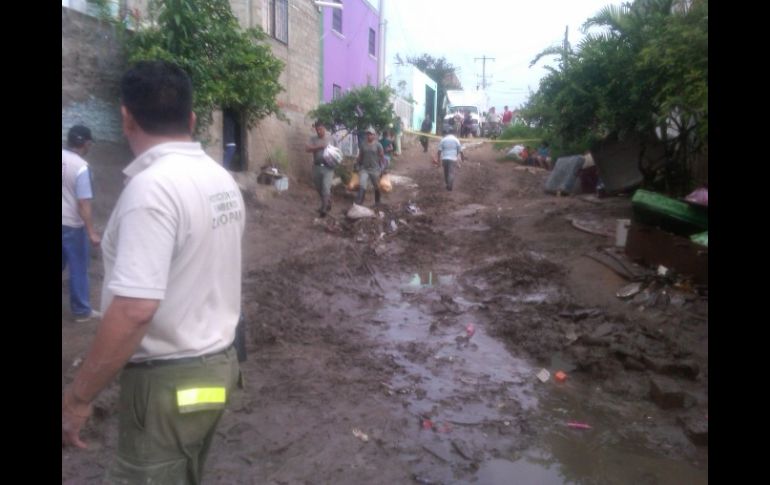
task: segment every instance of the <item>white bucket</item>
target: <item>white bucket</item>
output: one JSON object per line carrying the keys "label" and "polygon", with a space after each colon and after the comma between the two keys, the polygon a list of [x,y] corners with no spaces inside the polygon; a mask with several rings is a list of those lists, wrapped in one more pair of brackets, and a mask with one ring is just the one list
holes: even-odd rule
{"label": "white bucket", "polygon": [[616,243],[615,243],[617,247],[625,247],[628,233],[628,229],[631,223],[630,219],[617,219],[616,232]]}

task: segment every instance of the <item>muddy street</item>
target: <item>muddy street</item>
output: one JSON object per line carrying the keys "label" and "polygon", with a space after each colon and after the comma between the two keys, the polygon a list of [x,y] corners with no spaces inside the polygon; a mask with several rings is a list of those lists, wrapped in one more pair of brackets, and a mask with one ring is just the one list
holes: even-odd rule
{"label": "muddy street", "polygon": [[[444,189],[442,173],[413,139],[406,141],[404,156],[394,159],[394,190],[385,196],[375,218],[352,221],[344,216],[354,197],[340,185],[334,187],[332,215],[316,219],[317,196],[308,183],[292,180],[288,192],[265,191],[250,199],[244,259],[244,310],[248,325],[248,360],[242,364],[247,388],[235,394],[221,424],[207,465],[207,484],[624,484],[708,483],[708,300],[690,288],[670,286],[660,294],[621,299],[615,293],[630,282],[590,255],[614,253],[615,219],[631,217],[630,198],[554,197],[541,191],[548,172],[499,160],[500,153],[485,145],[469,146],[451,193]],[[62,483],[99,483],[115,447],[117,390],[113,387],[101,396],[83,438],[92,445],[85,451],[62,450]],[[62,380],[69,383],[97,324],[76,324],[68,319],[66,284],[62,281]],[[97,258],[91,272],[97,304],[101,269]],[[576,219],[593,228],[592,233],[575,228]],[[551,374],[545,383],[537,377],[543,368]],[[369,191],[364,205],[371,208],[374,196]],[[565,381],[555,379],[557,370],[566,373]]]}

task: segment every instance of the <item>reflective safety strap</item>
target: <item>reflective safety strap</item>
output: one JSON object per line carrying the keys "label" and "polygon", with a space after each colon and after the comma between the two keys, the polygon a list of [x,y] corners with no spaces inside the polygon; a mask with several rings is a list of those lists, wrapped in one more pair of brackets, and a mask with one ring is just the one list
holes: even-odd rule
{"label": "reflective safety strap", "polygon": [[177,403],[180,412],[184,413],[201,410],[223,409],[226,399],[226,387],[209,387],[207,388],[196,388],[177,390]]}

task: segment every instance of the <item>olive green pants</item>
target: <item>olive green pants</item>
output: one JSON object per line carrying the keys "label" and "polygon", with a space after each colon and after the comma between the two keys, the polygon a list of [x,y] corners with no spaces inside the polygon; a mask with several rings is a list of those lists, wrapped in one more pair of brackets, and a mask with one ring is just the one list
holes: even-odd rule
{"label": "olive green pants", "polygon": [[204,463],[218,423],[224,412],[225,403],[218,399],[194,399],[183,406],[177,392],[193,389],[225,389],[226,400],[235,388],[239,370],[236,351],[232,346],[225,351],[209,356],[182,360],[178,363],[167,363],[125,368],[121,376],[119,431],[117,457],[108,471],[105,482],[111,484],[184,485],[201,483]]}

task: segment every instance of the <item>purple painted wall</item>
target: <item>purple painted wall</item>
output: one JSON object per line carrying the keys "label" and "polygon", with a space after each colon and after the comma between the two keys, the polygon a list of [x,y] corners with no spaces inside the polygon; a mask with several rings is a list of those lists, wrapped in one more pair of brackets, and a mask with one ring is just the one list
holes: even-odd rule
{"label": "purple painted wall", "polygon": [[[323,16],[323,102],[331,101],[333,97],[333,84],[340,86],[344,95],[349,89],[368,85],[378,86],[378,59],[380,47],[379,14],[366,0],[342,0],[344,7],[342,11],[342,33],[333,30],[333,9],[324,7]],[[369,54],[369,29],[375,31],[375,57]]]}

